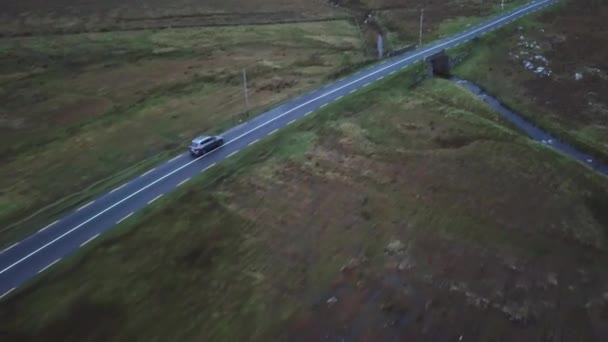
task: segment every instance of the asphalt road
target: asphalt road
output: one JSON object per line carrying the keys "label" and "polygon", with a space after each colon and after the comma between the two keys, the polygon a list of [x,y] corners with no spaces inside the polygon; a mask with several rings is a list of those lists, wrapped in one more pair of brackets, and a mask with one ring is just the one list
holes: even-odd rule
{"label": "asphalt road", "polygon": [[184,153],[158,166],[71,212],[59,220],[52,223],[22,241],[3,250],[0,254],[0,299],[4,298],[20,286],[48,269],[62,259],[93,240],[116,224],[128,219],[131,215],[196,176],[237,153],[243,153],[248,146],[303,117],[325,106],[405,68],[410,65],[442,50],[454,47],[510,23],[519,18],[553,4],[558,0],[545,0],[530,3],[500,15],[451,37],[440,40],[416,50],[389,59],[322,88],[289,101],[242,124],[223,133],[226,142],[224,146],[204,156],[195,159]]}

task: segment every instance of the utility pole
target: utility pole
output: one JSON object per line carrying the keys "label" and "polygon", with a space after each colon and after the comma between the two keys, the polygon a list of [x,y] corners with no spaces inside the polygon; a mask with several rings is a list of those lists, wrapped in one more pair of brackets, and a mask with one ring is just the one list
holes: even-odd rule
{"label": "utility pole", "polygon": [[424,8],[421,9],[420,24],[419,41],[419,47],[422,46],[422,42],[423,24],[424,12]]}
{"label": "utility pole", "polygon": [[245,101],[245,112],[248,117],[249,114],[249,104],[248,91],[247,82],[246,69],[244,69],[242,70],[243,80],[244,93]]}
{"label": "utility pole", "polygon": [[377,43],[378,60],[383,58],[383,49],[384,51],[383,43],[383,39],[382,34],[378,34]]}

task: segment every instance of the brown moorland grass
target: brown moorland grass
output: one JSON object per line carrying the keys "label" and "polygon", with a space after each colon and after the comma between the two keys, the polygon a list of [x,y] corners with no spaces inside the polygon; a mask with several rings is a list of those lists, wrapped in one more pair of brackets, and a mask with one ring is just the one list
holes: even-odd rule
{"label": "brown moorland grass", "polygon": [[331,105],[231,158],[120,226],[4,302],[0,309],[0,329],[8,340],[108,341],[138,338],[146,340],[287,340],[306,341],[323,339],[382,340],[468,338],[478,340],[505,339],[535,342],[545,337],[592,340],[606,332],[604,291],[608,282],[605,271],[607,220],[597,205],[606,202],[607,181],[581,165],[509,130],[487,105],[450,82],[434,79],[412,88],[417,70],[409,70]]}

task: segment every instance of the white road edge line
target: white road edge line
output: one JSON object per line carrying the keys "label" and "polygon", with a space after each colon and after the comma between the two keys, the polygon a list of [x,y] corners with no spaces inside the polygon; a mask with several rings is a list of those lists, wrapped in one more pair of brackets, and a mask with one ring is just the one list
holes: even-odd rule
{"label": "white road edge line", "polygon": [[75,211],[79,211],[93,204],[95,202],[94,200],[82,206]]}
{"label": "white road edge line", "polygon": [[394,70],[390,72],[389,75],[392,75],[398,71]]}
{"label": "white road edge line", "polygon": [[58,220],[55,221],[42,228],[38,231],[38,233],[42,232],[54,225],[58,223],[60,221]]}
{"label": "white road edge line", "polygon": [[148,205],[151,204],[163,196],[165,194],[161,194],[151,200],[147,203]]}
{"label": "white road edge line", "polygon": [[116,188],[115,188],[111,191],[109,192],[112,193],[119,190],[127,185],[127,183],[126,183],[124,184],[123,184],[119,186]]}
{"label": "white road edge line", "polygon": [[[307,116],[313,113],[313,111],[310,111],[305,114],[303,115],[306,116]],[[278,129],[277,128],[277,130],[278,130]],[[275,129],[275,131],[276,131],[276,130]],[[273,130],[273,132],[274,132],[274,131]],[[271,134],[272,134],[272,133],[271,132]]]}
{"label": "white road edge line", "polygon": [[5,297],[15,290],[16,288],[14,287],[12,288],[6,292],[4,294],[0,295],[0,299],[4,298]]}
{"label": "white road edge line", "polygon": [[357,91],[359,89],[354,89],[350,91],[349,94],[351,94]]}
{"label": "white road edge line", "polygon": [[37,274],[39,274],[45,271],[60,261],[61,261],[61,258],[60,258],[56,260],[46,266],[37,272]]}
{"label": "white road edge line", "polygon": [[143,177],[151,173],[157,169],[155,168],[154,168],[150,170],[141,175],[140,177]]}
{"label": "white road edge line", "polygon": [[366,87],[370,85],[372,83],[370,82],[367,83],[362,86],[365,87]]}
{"label": "white road edge line", "polygon": [[126,220],[134,214],[134,212],[132,212],[130,213],[124,217],[122,218],[118,221],[117,222],[116,224],[120,224],[122,222]]}
{"label": "white road edge line", "polygon": [[178,187],[184,184],[190,180],[192,178],[188,178],[184,180],[177,184],[177,188]]}
{"label": "white road edge line", "polygon": [[4,253],[10,250],[20,244],[20,242],[17,242],[13,244],[1,251],[0,254]]}
{"label": "white road edge line", "polygon": [[259,141],[259,139],[257,139],[253,141],[248,144],[248,146],[252,146],[253,145]]}
{"label": "white road edge line", "polygon": [[343,97],[343,95],[338,97],[337,96],[336,101],[342,99]]}
{"label": "white road edge line", "polygon": [[381,80],[385,77],[383,76],[379,76],[381,77],[377,78],[377,81]]}
{"label": "white road edge line", "polygon": [[322,108],[323,108],[327,106],[329,104],[327,103],[324,104],[319,107]]}
{"label": "white road edge line", "polygon": [[[269,135],[271,135],[277,132],[279,129],[277,129],[279,128],[275,129],[268,134]],[[307,112],[306,116],[308,114]]]}
{"label": "white road edge line", "polygon": [[214,163],[210,165],[206,167],[206,168],[201,171],[202,172],[204,172],[216,165],[216,163]]}
{"label": "white road edge line", "polygon": [[81,244],[80,247],[83,247],[98,237],[100,234],[98,233]]}
{"label": "white road edge line", "polygon": [[[545,0],[545,2],[541,2],[523,7],[509,15],[487,24],[464,35],[455,37],[451,40],[432,46],[377,70],[337,88],[332,90],[297,106],[268,121],[261,124],[225,143],[224,147],[257,130],[281,118],[286,115],[320,99],[372,76],[396,65],[414,60],[420,56],[438,48],[448,45],[457,40],[480,31],[487,27],[504,22],[510,17],[529,10],[533,7],[537,6],[541,3],[550,3],[551,0]],[[28,254],[0,271],[0,275],[6,272],[64,237],[112,209],[174,174],[191,165],[205,156],[200,156],[170,172],[152,182],[120,200],[71,229]],[[212,153],[219,150],[215,149]]]}
{"label": "white road edge line", "polygon": [[237,150],[229,154],[226,158],[227,159],[233,156],[239,152],[241,150]]}

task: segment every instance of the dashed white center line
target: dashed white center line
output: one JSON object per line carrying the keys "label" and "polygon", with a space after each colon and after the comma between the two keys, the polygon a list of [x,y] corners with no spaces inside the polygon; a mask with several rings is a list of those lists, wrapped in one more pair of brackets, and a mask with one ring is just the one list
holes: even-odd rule
{"label": "dashed white center line", "polygon": [[[42,250],[82,227],[93,220],[136,195],[169,177],[177,172],[203,158],[199,157],[162,176],[104,209],[78,225],[33,251],[14,262],[0,271],[0,275],[3,274]],[[316,97],[287,111],[268,121],[263,123],[249,131],[242,134],[231,141],[236,141],[255,130],[267,125],[294,111],[340,90],[381,72],[386,69],[399,64],[408,62],[412,62],[423,59],[419,57],[432,50],[450,43],[450,41],[446,41],[431,48],[425,48],[421,50],[413,55],[400,59],[387,67],[379,67],[384,64],[370,66],[370,69],[377,69],[360,78]],[[508,17],[499,19],[467,34],[469,35],[485,27],[489,27],[493,24],[498,25],[504,25]],[[512,12],[509,16],[512,17],[515,15],[519,18],[524,11],[529,12],[531,5]],[[403,65],[403,69],[410,65]],[[368,82],[365,86],[369,85]],[[214,165],[213,164],[206,169]],[[146,173],[153,171],[154,169]]]}
{"label": "dashed white center line", "polygon": [[[216,165],[216,163],[213,163],[201,171],[201,173],[206,171]],[[237,153],[239,151],[236,151],[231,154],[232,155],[233,155]]]}
{"label": "dashed white center line", "polygon": [[259,141],[259,139],[257,139],[253,141],[248,144],[248,146],[252,146],[253,145]]}
{"label": "dashed white center line", "polygon": [[312,111],[310,111],[305,114],[303,115],[306,116],[307,116],[311,114],[312,113],[314,112]]}
{"label": "dashed white center line", "polygon": [[100,235],[99,233],[95,235],[81,244],[80,247],[82,247],[86,245],[98,237]]}
{"label": "dashed white center line", "polygon": [[38,274],[42,273],[43,272],[51,267],[60,261],[61,261],[61,258],[59,258],[40,270],[39,269]]}
{"label": "dashed white center line", "polygon": [[233,156],[239,152],[239,150],[237,150],[229,154],[226,158],[229,158]]}
{"label": "dashed white center line", "polygon": [[163,196],[163,194],[161,194],[151,200],[147,203],[148,205],[151,204]]}
{"label": "dashed white center line", "polygon": [[349,94],[351,94],[357,91],[359,89],[354,89],[350,91]]}
{"label": "dashed white center line", "polygon": [[39,233],[46,230],[47,229],[59,222],[59,220],[57,220],[48,225],[42,228],[38,231]]}
{"label": "dashed white center line", "polygon": [[190,180],[190,178],[188,178],[180,182],[177,186],[178,187],[184,184]]}
{"label": "dashed white center line", "polygon": [[96,201],[92,201],[82,206],[75,211],[79,211],[93,204]]}
{"label": "dashed white center line", "polygon": [[19,244],[19,242],[17,242],[13,244],[6,248],[1,252],[0,253],[1,254],[8,251],[13,248]]}
{"label": "dashed white center line", "polygon": [[173,158],[168,161],[169,163],[174,161],[181,157],[181,155],[179,155]]}
{"label": "dashed white center line", "polygon": [[295,119],[294,119],[290,121],[286,124],[289,125],[290,125],[296,121]]}
{"label": "dashed white center line", "polygon": [[329,104],[327,103],[326,103],[320,106],[322,107],[319,108],[323,108],[327,106]]}
{"label": "dashed white center line", "polygon": [[143,177],[151,173],[157,169],[155,168],[154,168],[150,170],[141,175],[140,177]]}
{"label": "dashed white center line", "polygon": [[6,296],[15,290],[17,288],[13,288],[9,290],[8,291],[1,295],[0,294],[0,299],[4,298]]}
{"label": "dashed white center line", "polygon": [[117,220],[117,224],[119,224],[124,221],[126,220],[134,214],[132,211],[131,213],[127,215],[118,221]]}
{"label": "dashed white center line", "polygon": [[[271,135],[277,132],[279,129],[275,129],[268,134]],[[305,114],[308,115],[308,114],[309,113]]]}
{"label": "dashed white center line", "polygon": [[124,184],[123,184],[116,188],[111,191],[110,193],[112,193],[119,190],[120,189],[126,186],[128,184],[126,183]]}

